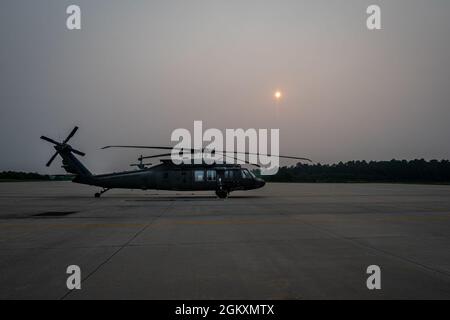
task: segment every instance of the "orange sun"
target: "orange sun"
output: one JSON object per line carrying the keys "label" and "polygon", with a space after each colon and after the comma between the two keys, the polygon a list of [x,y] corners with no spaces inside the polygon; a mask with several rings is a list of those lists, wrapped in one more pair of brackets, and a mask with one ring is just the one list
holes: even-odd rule
{"label": "orange sun", "polygon": [[276,91],[274,94],[274,98],[277,100],[281,99],[282,95],[281,91]]}

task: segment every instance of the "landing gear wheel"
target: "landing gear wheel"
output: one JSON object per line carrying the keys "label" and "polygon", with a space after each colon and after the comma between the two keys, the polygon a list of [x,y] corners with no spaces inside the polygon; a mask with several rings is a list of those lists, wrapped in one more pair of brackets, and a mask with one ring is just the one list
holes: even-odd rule
{"label": "landing gear wheel", "polygon": [[94,194],[95,198],[100,198],[101,195],[106,192],[110,190],[110,188],[104,188],[103,190],[97,193]]}
{"label": "landing gear wheel", "polygon": [[224,199],[228,197],[229,192],[228,192],[224,190],[218,190],[217,189],[216,194],[219,198]]}

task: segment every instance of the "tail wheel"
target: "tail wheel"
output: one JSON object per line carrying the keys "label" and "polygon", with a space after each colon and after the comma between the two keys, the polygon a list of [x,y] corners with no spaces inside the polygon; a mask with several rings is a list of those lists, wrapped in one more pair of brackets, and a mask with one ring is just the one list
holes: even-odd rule
{"label": "tail wheel", "polygon": [[216,194],[219,198],[224,199],[228,197],[229,193],[228,191],[224,190],[218,190],[217,189]]}

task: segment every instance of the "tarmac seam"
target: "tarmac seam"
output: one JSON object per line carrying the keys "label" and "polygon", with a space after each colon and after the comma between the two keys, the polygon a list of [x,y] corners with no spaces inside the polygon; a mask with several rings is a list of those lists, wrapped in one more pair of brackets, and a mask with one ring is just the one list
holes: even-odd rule
{"label": "tarmac seam", "polygon": [[[174,205],[169,205],[163,210],[161,214],[153,219],[145,226],[140,230],[133,235],[127,242],[122,245],[110,256],[104,261],[101,263],[83,279],[81,280],[81,284],[85,282],[100,269],[110,261],[111,261],[113,257],[117,255],[120,251],[126,247],[143,232],[147,229],[152,225],[153,225],[154,221],[160,218],[170,210],[173,206]],[[59,300],[63,300],[67,298],[73,291],[74,290],[70,290],[62,296]]]}
{"label": "tarmac seam", "polygon": [[313,224],[304,221],[300,219],[296,218],[304,223],[304,224],[314,228],[322,232],[342,240],[346,240],[347,242],[351,243],[360,247],[366,248],[392,257],[397,259],[417,266],[430,272],[443,275],[450,278],[450,273],[440,270],[434,268],[413,260],[397,255],[388,251],[371,246],[360,242],[355,240],[357,238],[346,237],[326,229],[318,227]]}

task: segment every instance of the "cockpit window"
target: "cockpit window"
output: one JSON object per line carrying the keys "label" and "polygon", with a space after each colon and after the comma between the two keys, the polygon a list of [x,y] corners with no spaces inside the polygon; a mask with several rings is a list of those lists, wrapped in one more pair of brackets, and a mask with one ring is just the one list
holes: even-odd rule
{"label": "cockpit window", "polygon": [[250,173],[247,169],[243,169],[241,170],[242,176],[242,178],[247,179],[251,179],[252,177]]}

